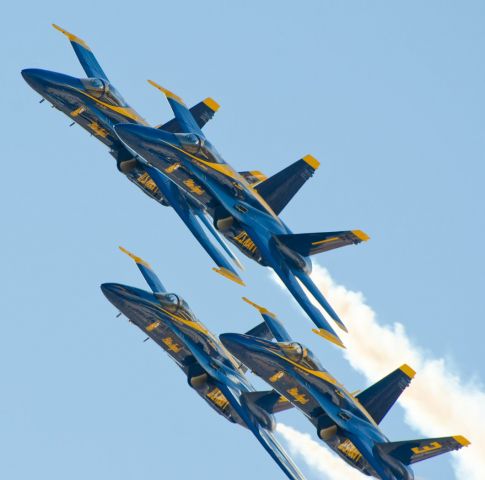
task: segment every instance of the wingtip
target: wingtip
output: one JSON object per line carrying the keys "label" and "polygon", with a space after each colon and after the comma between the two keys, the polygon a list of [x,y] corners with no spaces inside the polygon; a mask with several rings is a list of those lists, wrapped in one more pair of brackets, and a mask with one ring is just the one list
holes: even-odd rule
{"label": "wingtip", "polygon": [[246,286],[242,279],[234,273],[227,269],[223,267],[217,268],[213,267],[215,268],[211,269],[220,275],[242,286]]}
{"label": "wingtip", "polygon": [[472,443],[466,438],[463,436],[459,435],[453,437],[455,441],[457,441],[462,447],[466,447]]}
{"label": "wingtip", "polygon": [[316,158],[309,154],[305,156],[304,155],[303,160],[315,170],[319,169],[320,163]]}
{"label": "wingtip", "polygon": [[86,43],[85,41],[75,35],[71,33],[54,23],[52,23],[52,26],[57,30],[64,34],[70,41],[78,44],[85,48],[85,49],[90,50],[90,48]]}
{"label": "wingtip", "polygon": [[312,332],[318,335],[336,345],[344,349],[346,349],[345,345],[343,343],[339,337],[326,330],[322,329],[312,329]]}
{"label": "wingtip", "polygon": [[164,87],[163,87],[154,81],[149,79],[150,80],[147,80],[149,84],[156,88],[160,91],[165,94],[167,98],[172,99],[181,104],[185,106],[185,104],[181,97],[178,96],[169,90]]}
{"label": "wingtip", "polygon": [[242,297],[243,302],[244,301],[255,308],[262,314],[268,315],[269,316],[273,318],[276,318],[276,314],[275,314],[264,307],[261,306],[250,300],[246,297]]}
{"label": "wingtip", "polygon": [[416,373],[409,365],[405,364],[403,364],[400,368],[401,371],[407,376],[411,379],[416,375]]}
{"label": "wingtip", "polygon": [[151,266],[145,261],[140,257],[139,257],[133,253],[121,246],[119,246],[119,249],[124,253],[135,261],[135,263],[140,264],[146,267],[151,269]]}
{"label": "wingtip", "polygon": [[361,241],[368,241],[370,238],[366,233],[360,230],[353,230],[352,233]]}

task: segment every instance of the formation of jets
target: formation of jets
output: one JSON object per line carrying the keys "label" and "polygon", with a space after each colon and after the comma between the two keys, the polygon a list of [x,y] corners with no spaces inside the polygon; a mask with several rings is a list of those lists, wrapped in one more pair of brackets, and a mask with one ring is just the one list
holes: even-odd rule
{"label": "formation of jets", "polygon": [[[76,36],[55,25],[56,29],[67,36],[87,77],[81,78],[41,69],[24,69],[22,74],[27,83],[45,99],[106,145],[116,161],[118,170],[146,194],[162,205],[172,208],[216,264],[215,272],[241,285],[245,285],[238,271],[243,267],[226,242],[260,265],[272,268],[315,325],[314,332],[338,346],[345,347],[328,319],[347,332],[344,323],[311,279],[311,255],[368,240],[368,236],[360,230],[295,234],[284,224],[279,215],[297,192],[319,167],[319,162],[308,154],[269,178],[258,171],[236,171],[221,156],[201,130],[220,107],[212,98],[206,98],[189,109],[181,98],[153,81],[148,82],[166,95],[175,117],[161,126],[152,127],[127,103],[110,81],[87,44]],[[146,261],[120,247],[137,265],[152,292],[116,283],[104,283],[101,291],[114,306],[168,354],[186,375],[188,384],[218,413],[228,420],[250,430],[289,479],[304,479],[303,475],[274,437],[275,414],[295,407],[315,426],[318,437],[348,464],[365,474],[383,480],[410,480],[415,477],[409,465],[469,445],[468,440],[461,436],[390,442],[378,425],[416,373],[405,364],[360,394],[352,394],[327,371],[309,349],[293,340],[275,314],[245,298],[247,302],[259,310],[264,321],[245,334],[225,333],[218,338],[201,323],[180,295],[168,292]],[[269,391],[256,391],[246,376],[249,369],[270,385]],[[308,291],[325,313],[313,305],[303,287]]]}

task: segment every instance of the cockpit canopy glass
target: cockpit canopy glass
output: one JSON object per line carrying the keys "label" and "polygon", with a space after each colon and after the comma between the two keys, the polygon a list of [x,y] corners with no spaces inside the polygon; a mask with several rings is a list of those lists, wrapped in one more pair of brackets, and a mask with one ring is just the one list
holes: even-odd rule
{"label": "cockpit canopy glass", "polygon": [[192,133],[175,133],[176,136],[183,149],[187,152],[193,155],[198,156],[205,160],[215,163],[223,163],[222,159],[217,151],[209,141],[199,135]]}
{"label": "cockpit canopy glass", "polygon": [[157,293],[156,296],[160,303],[163,309],[167,310],[172,313],[180,316],[188,320],[193,321],[197,321],[196,317],[192,313],[189,306],[185,300],[174,293]]}
{"label": "cockpit canopy glass", "polygon": [[322,366],[312,352],[308,349],[304,347],[300,344],[296,342],[280,342],[278,344],[288,359],[292,360],[292,361],[312,370],[324,371]]}
{"label": "cockpit canopy glass", "polygon": [[106,103],[114,106],[123,107],[127,106],[126,102],[116,88],[106,80],[99,78],[88,78],[84,79],[81,79],[81,81],[88,94]]}

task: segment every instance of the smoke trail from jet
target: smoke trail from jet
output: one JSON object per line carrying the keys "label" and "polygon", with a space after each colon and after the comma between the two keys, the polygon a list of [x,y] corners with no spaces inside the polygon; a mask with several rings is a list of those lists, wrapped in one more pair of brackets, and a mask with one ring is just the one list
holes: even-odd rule
{"label": "smoke trail from jet", "polygon": [[[333,280],[327,270],[315,264],[312,278],[339,314],[345,320],[350,332],[343,340],[347,347],[343,354],[354,369],[364,374],[369,382],[373,382],[388,374],[403,363],[407,363],[416,370],[417,374],[410,386],[400,398],[400,403],[405,412],[405,421],[422,436],[464,435],[472,442],[470,446],[450,455],[456,479],[481,480],[485,477],[485,424],[482,411],[485,404],[485,390],[475,383],[463,381],[453,370],[445,358],[434,358],[420,349],[408,336],[402,324],[381,325],[377,320],[375,312],[366,303],[362,293],[351,291]],[[315,464],[313,449],[308,447],[309,443],[300,443],[306,450],[299,450],[309,464]],[[285,436],[290,444],[288,429]]]}

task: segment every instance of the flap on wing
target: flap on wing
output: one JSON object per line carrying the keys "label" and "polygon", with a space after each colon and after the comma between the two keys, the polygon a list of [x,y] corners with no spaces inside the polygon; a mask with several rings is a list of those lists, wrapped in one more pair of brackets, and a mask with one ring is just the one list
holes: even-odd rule
{"label": "flap on wing", "polygon": [[280,213],[302,186],[314,173],[319,166],[319,162],[311,155],[307,155],[274,175],[259,183],[255,188],[257,191],[271,207],[276,214]]}
{"label": "flap on wing", "polygon": [[[215,112],[219,109],[219,105],[211,98],[207,98],[200,102],[191,108],[190,107],[190,111],[196,122],[201,129],[205,126],[208,121],[213,118]],[[156,128],[174,133],[182,132],[183,130],[177,118],[173,118],[168,122]]]}
{"label": "flap on wing", "polygon": [[263,409],[270,414],[277,413],[293,408],[293,406],[289,400],[282,396],[274,390],[267,391],[247,392],[240,394],[246,398],[244,399],[248,402],[256,405]]}
{"label": "flap on wing", "polygon": [[377,444],[378,450],[383,453],[391,456],[397,459],[406,465],[410,465],[433,457],[445,453],[456,450],[469,445],[470,443],[465,437],[461,436],[421,439],[405,441],[392,442]]}
{"label": "flap on wing", "polygon": [[248,185],[254,186],[267,179],[268,177],[261,172],[256,170],[252,171],[247,171],[237,172],[250,184]]}
{"label": "flap on wing", "polygon": [[369,239],[369,236],[360,230],[352,230],[348,231],[327,232],[315,233],[292,234],[284,235],[277,235],[276,238],[289,248],[305,256],[313,255],[319,253],[354,244],[358,244]]}
{"label": "flap on wing", "polygon": [[402,366],[365,390],[356,396],[357,399],[375,421],[376,423],[380,423],[384,417],[397,400],[402,393],[409,385],[415,373],[407,364]]}

